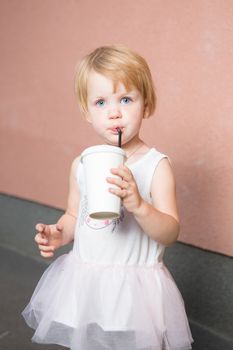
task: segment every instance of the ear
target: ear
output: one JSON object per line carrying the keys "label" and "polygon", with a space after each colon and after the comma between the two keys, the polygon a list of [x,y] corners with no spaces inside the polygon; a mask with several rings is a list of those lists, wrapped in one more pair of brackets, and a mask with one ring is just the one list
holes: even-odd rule
{"label": "ear", "polygon": [[144,119],[148,118],[150,114],[149,113],[149,109],[147,105],[145,105],[144,109],[144,113],[143,117]]}
{"label": "ear", "polygon": [[84,116],[87,122],[91,124],[92,124],[92,121],[90,116],[88,112],[87,112],[83,114],[85,115]]}

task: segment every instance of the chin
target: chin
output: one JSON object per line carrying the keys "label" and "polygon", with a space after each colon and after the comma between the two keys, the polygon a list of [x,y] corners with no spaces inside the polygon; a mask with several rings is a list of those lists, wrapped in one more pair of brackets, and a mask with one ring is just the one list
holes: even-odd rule
{"label": "chin", "polygon": [[114,146],[118,146],[118,138],[115,134],[115,137],[111,140],[112,139],[102,137],[102,138],[105,142],[107,144]]}

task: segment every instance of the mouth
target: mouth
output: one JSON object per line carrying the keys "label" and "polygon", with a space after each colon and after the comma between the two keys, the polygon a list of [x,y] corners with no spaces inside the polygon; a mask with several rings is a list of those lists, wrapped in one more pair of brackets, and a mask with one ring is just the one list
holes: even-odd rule
{"label": "mouth", "polygon": [[121,132],[123,132],[123,128],[121,127],[117,127],[115,128],[111,128],[109,129],[112,133],[117,135],[119,131],[120,128]]}

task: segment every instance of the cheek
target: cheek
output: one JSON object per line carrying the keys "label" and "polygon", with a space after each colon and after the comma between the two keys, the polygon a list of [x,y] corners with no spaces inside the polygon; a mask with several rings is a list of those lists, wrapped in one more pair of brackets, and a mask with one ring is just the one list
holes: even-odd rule
{"label": "cheek", "polygon": [[132,124],[132,126],[137,127],[139,127],[141,125],[143,117],[143,111],[141,107],[139,106],[138,108],[134,108],[134,109],[131,114],[130,119],[130,120]]}
{"label": "cheek", "polygon": [[94,120],[93,118],[92,124],[93,128],[99,133],[103,130],[104,126],[103,122],[102,121],[102,120],[95,118]]}
{"label": "cheek", "polygon": [[103,113],[97,109],[89,108],[89,114],[88,112],[92,125],[94,126],[92,127],[98,128],[99,125],[103,124]]}

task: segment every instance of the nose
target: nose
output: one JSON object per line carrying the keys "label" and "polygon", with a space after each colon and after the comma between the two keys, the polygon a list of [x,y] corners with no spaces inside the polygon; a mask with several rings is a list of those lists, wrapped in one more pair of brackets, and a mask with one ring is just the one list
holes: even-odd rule
{"label": "nose", "polygon": [[108,115],[109,119],[118,119],[122,117],[122,115],[120,109],[119,109],[116,107],[112,107],[109,111]]}
{"label": "nose", "polygon": [[117,113],[115,114],[111,114],[109,117],[109,119],[117,119],[121,118],[121,115]]}

